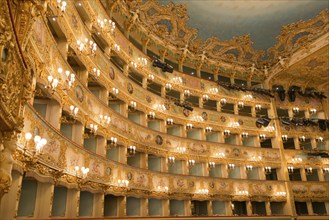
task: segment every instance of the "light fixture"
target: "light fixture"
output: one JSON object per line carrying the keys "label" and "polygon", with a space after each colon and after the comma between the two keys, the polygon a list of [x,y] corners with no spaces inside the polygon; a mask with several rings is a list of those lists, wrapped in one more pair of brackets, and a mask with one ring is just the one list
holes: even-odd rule
{"label": "light fixture", "polygon": [[118,186],[121,187],[128,187],[129,183],[129,181],[124,179],[118,179],[117,182]]}
{"label": "light fixture", "polygon": [[89,75],[90,73],[95,79],[96,77],[96,79],[100,76],[101,72],[99,69],[95,68],[93,68],[92,71],[89,71]]}
{"label": "light fixture", "polygon": [[103,116],[103,115],[98,116],[100,117],[100,122],[106,126],[108,126],[109,125],[111,121],[111,117],[106,115]]}
{"label": "light fixture", "polygon": [[317,143],[318,141],[319,143],[324,141],[323,137],[319,136],[321,137],[317,137],[316,139]]}
{"label": "light fixture", "polygon": [[202,100],[205,102],[209,100],[209,96],[206,94],[205,94],[202,96]]}
{"label": "light fixture", "polygon": [[[66,77],[66,81],[68,85],[69,90],[71,88],[72,88],[73,85],[75,81],[75,75],[74,73],[70,73],[70,71],[66,70],[65,73]],[[60,67],[59,70],[62,70]]]}
{"label": "light fixture", "polygon": [[282,140],[284,143],[288,141],[288,136],[286,135],[282,135]]}
{"label": "light fixture", "polygon": [[[34,153],[36,154],[40,154],[44,146],[47,144],[47,140],[45,138],[41,138],[41,136],[37,135],[35,135],[33,139],[35,146]],[[26,142],[25,146],[26,148],[28,143],[32,138],[32,134],[30,132],[26,132],[28,133],[25,133],[25,138]]]}
{"label": "light fixture", "polygon": [[85,166],[79,167],[80,166],[75,166],[75,168],[76,176],[82,178],[86,178],[89,172],[89,168],[83,167]]}
{"label": "light fixture", "polygon": [[148,63],[147,59],[145,58],[139,57],[137,60],[138,64],[140,64],[142,66],[146,66]]}
{"label": "light fixture", "polygon": [[44,87],[51,90],[51,94],[54,94],[57,86],[58,86],[59,81],[58,79],[53,77],[54,76],[48,75],[47,79],[48,81],[48,85]]}
{"label": "light fixture", "polygon": [[248,171],[252,171],[253,167],[252,165],[246,165],[246,170]]}
{"label": "light fixture", "polygon": [[116,52],[120,52],[120,46],[119,45],[115,43],[113,46],[113,48]]}
{"label": "light fixture", "polygon": [[282,197],[286,196],[286,192],[280,191],[278,192],[276,192],[276,196],[284,196]]}
{"label": "light fixture", "polygon": [[175,163],[175,157],[171,156],[169,156],[168,159],[168,163],[171,164]]}
{"label": "light fixture", "polygon": [[293,107],[292,112],[293,110],[294,115],[295,114],[299,113],[299,107]]}
{"label": "light fixture", "polygon": [[189,123],[186,125],[186,129],[189,130],[193,128],[193,124]]}
{"label": "light fixture", "polygon": [[195,164],[195,160],[191,159],[189,161],[188,159],[188,164],[189,168],[193,167]]}
{"label": "light fixture", "polygon": [[174,121],[172,118],[169,118],[166,120],[167,124],[168,125],[173,125]]}
{"label": "light fixture", "polygon": [[230,163],[229,165],[228,163],[228,169],[231,170],[235,169],[235,164]]}
{"label": "light fixture", "polygon": [[221,153],[216,153],[215,156],[219,158],[224,158],[225,157],[225,153],[219,152]]}
{"label": "light fixture", "polygon": [[195,192],[198,194],[208,194],[209,192],[209,190],[207,189],[199,189]]}
{"label": "light fixture", "polygon": [[84,53],[85,51],[86,55],[90,55],[94,56],[96,55],[97,45],[96,43],[91,40],[88,40],[88,38],[86,38],[82,41],[79,40],[77,41],[78,51],[79,49],[80,53]]}
{"label": "light fixture", "polygon": [[244,108],[244,102],[240,101],[239,100],[237,107],[238,105],[238,109],[240,109],[240,110]]}
{"label": "light fixture", "polygon": [[155,119],[155,112],[151,111],[150,111],[147,116],[148,116],[149,119]]}
{"label": "light fixture", "polygon": [[248,195],[249,193],[249,192],[245,190],[242,190],[238,191],[238,194],[241,195]]}
{"label": "light fixture", "polygon": [[165,86],[166,91],[171,91],[172,89],[172,84],[168,83],[166,83]]}
{"label": "light fixture", "polygon": [[115,146],[117,145],[117,138],[115,137],[111,137],[108,141],[110,145]]}
{"label": "light fixture", "polygon": [[247,138],[249,134],[247,133],[249,132],[243,132],[241,135],[242,138]]}
{"label": "light fixture", "polygon": [[260,134],[259,137],[260,141],[265,141],[266,139],[266,135],[264,134]]}
{"label": "light fixture", "polygon": [[301,163],[302,162],[302,158],[292,158],[292,162],[295,163]]}
{"label": "light fixture", "polygon": [[212,127],[208,126],[205,128],[205,132],[207,133],[211,133],[212,131]]}
{"label": "light fixture", "polygon": [[224,136],[229,136],[231,134],[230,130],[224,130]]}
{"label": "light fixture", "polygon": [[135,155],[136,153],[136,146],[131,145],[129,146],[128,147],[128,151],[129,155]]}
{"label": "light fixture", "polygon": [[328,167],[324,167],[326,168],[323,168],[323,172],[325,173],[329,173],[329,168]]}
{"label": "light fixture", "polygon": [[298,138],[300,142],[305,142],[306,139],[305,136],[301,136]]}
{"label": "light fixture", "polygon": [[177,152],[181,153],[185,153],[186,152],[186,148],[184,147],[177,147],[176,150],[177,148]]}
{"label": "light fixture", "polygon": [[129,106],[128,107],[130,111],[135,111],[136,109],[137,103],[135,101],[131,101]]}
{"label": "light fixture", "polygon": [[226,104],[227,102],[228,101],[224,98],[221,98],[220,101],[220,103],[222,106]]}
{"label": "light fixture", "polygon": [[264,170],[266,174],[268,174],[272,172],[272,168],[270,166],[266,166],[265,168],[264,166]]}
{"label": "light fixture", "polygon": [[293,173],[294,171],[294,167],[292,166],[288,166],[287,168],[289,173]]}
{"label": "light fixture", "polygon": [[182,78],[177,76],[178,77],[175,77],[171,80],[175,83],[178,84],[182,84],[183,81]]}
{"label": "light fixture", "polygon": [[108,32],[113,34],[116,27],[115,22],[110,19],[111,20],[104,19],[102,20],[98,19],[97,21],[98,25],[101,29],[102,30],[108,31]]}
{"label": "light fixture", "polygon": [[165,105],[163,104],[157,104],[154,106],[156,110],[161,111],[166,111],[167,110]]}
{"label": "light fixture", "polygon": [[255,107],[255,109],[257,112],[261,110],[262,108],[263,107],[259,104],[256,104]]}
{"label": "light fixture", "polygon": [[218,88],[210,88],[209,91],[211,93],[218,93],[219,89],[218,91]]}
{"label": "light fixture", "polygon": [[190,90],[184,90],[184,95],[185,97],[189,97],[191,94]]}
{"label": "light fixture", "polygon": [[112,93],[115,97],[119,92],[120,91],[116,88],[112,88]]}
{"label": "light fixture", "polygon": [[79,110],[79,108],[72,105],[70,105],[69,109],[70,107],[70,116],[74,119],[75,119]]}
{"label": "light fixture", "polygon": [[211,162],[211,160],[208,164],[209,168],[214,168],[216,166],[215,162]]}
{"label": "light fixture", "polygon": [[148,74],[147,82],[150,83],[152,83],[153,82],[155,78],[153,74]]}
{"label": "light fixture", "polygon": [[157,185],[157,191],[162,192],[168,192],[169,188],[168,186],[164,186],[164,187],[159,185],[158,187]]}
{"label": "light fixture", "polygon": [[317,110],[318,109],[312,108],[309,110],[309,112],[311,115],[316,114]]}
{"label": "light fixture", "polygon": [[310,167],[309,167],[305,169],[306,174],[309,175],[313,173],[313,169]]}
{"label": "light fixture", "polygon": [[65,0],[57,0],[57,6],[61,11],[62,12],[64,13],[66,9],[67,3]]}
{"label": "light fixture", "polygon": [[99,125],[91,124],[90,125],[90,133],[94,135],[96,135],[97,134],[98,126]]}

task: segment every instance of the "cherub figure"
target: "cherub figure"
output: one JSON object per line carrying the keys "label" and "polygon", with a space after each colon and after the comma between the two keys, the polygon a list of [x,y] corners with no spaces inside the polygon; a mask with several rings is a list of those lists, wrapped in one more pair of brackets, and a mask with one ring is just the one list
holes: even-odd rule
{"label": "cherub figure", "polygon": [[254,73],[256,69],[254,62],[250,68],[249,67],[251,74],[255,74]]}
{"label": "cherub figure", "polygon": [[205,56],[206,52],[204,50],[201,55],[198,56],[201,58],[201,63],[203,63],[207,58],[206,54]]}
{"label": "cherub figure", "polygon": [[268,68],[265,64],[264,68],[264,72],[265,76],[268,76]]}
{"label": "cherub figure", "polygon": [[135,24],[136,21],[140,22],[138,21],[140,21],[139,18],[139,11],[140,13],[139,9],[136,9],[135,13],[134,11],[130,11],[131,15],[132,13],[131,19],[131,23],[134,24]]}

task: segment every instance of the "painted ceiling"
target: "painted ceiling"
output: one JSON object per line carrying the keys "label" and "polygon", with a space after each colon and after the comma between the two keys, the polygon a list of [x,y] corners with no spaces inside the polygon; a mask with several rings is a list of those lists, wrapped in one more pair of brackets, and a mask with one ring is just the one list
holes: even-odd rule
{"label": "painted ceiling", "polygon": [[169,0],[158,0],[161,4],[166,5],[170,2],[177,4],[183,4],[187,6],[187,12],[189,16],[188,25],[198,29],[198,38],[205,40],[213,36],[217,37],[221,40],[227,40],[231,39],[235,36],[250,35],[254,48],[265,50],[273,46],[276,42],[276,38],[280,33],[282,26],[302,20],[307,20],[313,18],[321,11],[328,8],[329,0]]}

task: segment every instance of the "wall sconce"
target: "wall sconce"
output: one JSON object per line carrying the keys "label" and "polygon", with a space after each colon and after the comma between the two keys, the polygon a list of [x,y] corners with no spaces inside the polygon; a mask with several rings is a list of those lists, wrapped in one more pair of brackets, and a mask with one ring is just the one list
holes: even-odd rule
{"label": "wall sconce", "polygon": [[252,165],[246,165],[246,170],[247,172],[252,171],[253,167]]}
{"label": "wall sconce", "polygon": [[138,58],[137,61],[140,65],[145,66],[146,66],[148,62],[146,58]]}
{"label": "wall sconce", "polygon": [[288,166],[287,169],[288,169],[288,173],[293,173],[294,171],[294,170],[293,166]]}
{"label": "wall sconce", "polygon": [[166,83],[165,86],[166,91],[171,91],[172,89],[172,85],[170,83]]}
{"label": "wall sconce", "polygon": [[155,119],[155,112],[151,111],[152,112],[149,112],[147,116],[148,116],[149,119]]}
{"label": "wall sconce", "polygon": [[173,125],[174,121],[172,118],[168,118],[166,121],[167,125]]}
{"label": "wall sconce", "polygon": [[129,110],[131,111],[135,111],[136,109],[137,103],[135,101],[131,101],[129,106],[128,107]]}
{"label": "wall sconce", "polygon": [[186,129],[189,130],[193,128],[193,124],[189,123],[186,125]]}
{"label": "wall sconce", "polygon": [[286,135],[282,135],[282,140],[284,143],[288,141],[288,136]]}
{"label": "wall sconce", "polygon": [[271,167],[267,166],[263,168],[265,169],[264,170],[266,174],[272,173],[270,172],[272,171]]}
{"label": "wall sconce", "polygon": [[220,103],[222,106],[226,104],[227,102],[228,101],[224,98],[221,98],[220,101]]}
{"label": "wall sconce", "polygon": [[255,109],[257,112],[261,110],[262,108],[263,107],[259,104],[256,104],[255,107]]}
{"label": "wall sconce", "polygon": [[181,77],[175,77],[171,80],[175,83],[178,84],[182,84],[183,82],[183,81]]}
{"label": "wall sconce", "polygon": [[51,90],[51,94],[54,94],[57,86],[58,86],[59,80],[50,75],[49,74],[47,78],[48,82],[48,85],[44,87]]}
{"label": "wall sconce", "polygon": [[280,191],[278,192],[276,192],[276,196],[284,196],[282,197],[286,196],[286,192]]}
{"label": "wall sconce", "polygon": [[119,92],[120,91],[116,88],[112,88],[112,93],[115,97]]}
{"label": "wall sconce", "polygon": [[230,164],[232,163],[228,164],[228,169],[231,170],[235,169],[235,164]]}
{"label": "wall sconce", "polygon": [[96,55],[97,45],[96,43],[91,40],[88,40],[88,38],[85,38],[83,42],[79,40],[77,41],[78,49],[80,52],[81,53],[86,49],[89,51],[86,51],[86,55],[90,55],[94,56]]}
{"label": "wall sconce", "polygon": [[104,115],[106,116],[101,115],[99,116],[100,118],[100,122],[106,125],[109,125],[110,124],[111,120],[110,116]]}
{"label": "wall sconce", "polygon": [[310,167],[309,167],[305,169],[306,174],[309,175],[313,173],[313,169]]}
{"label": "wall sconce", "polygon": [[299,139],[300,142],[305,142],[306,139],[305,136],[300,136]]}
{"label": "wall sconce", "polygon": [[299,112],[299,107],[294,107],[292,110],[294,114],[300,113]]}
{"label": "wall sconce", "polygon": [[239,107],[237,108],[241,110],[244,106],[244,102],[241,101],[237,103],[239,104],[237,106]]}
{"label": "wall sconce", "polygon": [[157,186],[157,191],[162,192],[168,192],[169,191],[169,187],[168,186],[162,187],[164,186]]}
{"label": "wall sconce", "polygon": [[113,34],[114,31],[116,27],[115,22],[110,19],[111,20],[104,19],[102,20],[98,19],[97,22],[99,27],[103,30],[109,29],[108,33],[109,32]]}
{"label": "wall sconce", "polygon": [[266,139],[266,135],[264,134],[260,134],[259,137],[260,141],[265,141]]}
{"label": "wall sconce", "polygon": [[329,173],[329,168],[325,167],[327,168],[323,168],[323,172],[325,173]]}
{"label": "wall sconce", "polygon": [[168,163],[170,164],[174,164],[175,162],[175,157],[171,156],[169,156],[168,159]]}
{"label": "wall sconce", "polygon": [[[73,73],[69,73],[71,72],[67,70],[65,71],[66,81],[68,85],[68,89],[72,89],[71,88],[73,85],[75,81],[75,74]],[[63,70],[62,68],[58,68],[58,70],[57,70],[60,76],[61,74],[62,76]]]}
{"label": "wall sconce", "polygon": [[86,178],[89,172],[89,168],[82,167],[80,168],[79,166],[75,166],[75,168],[76,176],[82,178]]}
{"label": "wall sconce", "polygon": [[90,125],[90,133],[94,135],[96,135],[97,134],[98,126],[99,125],[91,124]]}
{"label": "wall sconce", "polygon": [[321,137],[316,138],[316,140],[319,144],[320,143],[324,141],[323,137],[319,136]]}
{"label": "wall sconce", "polygon": [[129,147],[128,145],[128,151],[129,155],[135,155],[136,153],[136,146],[134,146],[130,145]]}
{"label": "wall sconce", "polygon": [[248,195],[249,193],[249,192],[245,190],[242,190],[238,191],[238,194],[241,195]]}
{"label": "wall sconce", "polygon": [[77,114],[79,110],[79,108],[72,105],[70,105],[69,109],[70,107],[70,116],[74,119],[76,119]]}
{"label": "wall sconce", "polygon": [[[34,139],[35,148],[35,152],[33,153],[38,154],[40,154],[43,148],[47,143],[47,140],[45,138],[41,138],[39,135],[35,135],[33,141]],[[26,142],[25,146],[26,148],[28,143],[32,138],[32,134],[30,132],[26,132],[28,133],[25,133],[25,138]]]}
{"label": "wall sconce", "polygon": [[185,153],[186,152],[186,148],[184,147],[177,147],[176,150],[177,148],[177,152],[181,153]]}
{"label": "wall sconce", "polygon": [[148,77],[147,81],[148,83],[152,83],[153,82],[155,78],[153,74],[149,74]]}
{"label": "wall sconce", "polygon": [[202,100],[205,102],[207,102],[209,100],[209,96],[205,94],[205,95],[202,96]]}
{"label": "wall sconce", "polygon": [[230,130],[224,130],[224,136],[229,136],[231,134]]}
{"label": "wall sconce", "polygon": [[119,52],[120,52],[120,46],[119,45],[115,43],[113,46],[114,51]]}
{"label": "wall sconce", "polygon": [[184,90],[184,95],[185,97],[189,97],[191,94],[190,90]]}
{"label": "wall sconce", "polygon": [[218,93],[218,88],[210,88],[209,91],[211,93]]}
{"label": "wall sconce", "polygon": [[129,181],[127,180],[121,179],[123,180],[119,179],[116,181],[118,182],[118,186],[121,187],[128,187],[129,183]]}
{"label": "wall sconce", "polygon": [[91,74],[96,80],[100,75],[101,71],[99,69],[95,68],[93,68],[92,71],[89,72],[90,76]]}
{"label": "wall sconce", "polygon": [[302,158],[292,158],[292,162],[294,163],[298,163],[302,162]]}
{"label": "wall sconce", "polygon": [[241,135],[242,138],[247,138],[249,134],[247,132],[243,132]]}
{"label": "wall sconce", "polygon": [[211,133],[212,131],[212,127],[208,126],[205,128],[205,132],[207,133]]}
{"label": "wall sconce", "polygon": [[198,194],[208,194],[209,192],[209,190],[207,189],[199,189],[195,192]]}
{"label": "wall sconce", "polygon": [[117,138],[113,137],[111,137],[108,141],[110,145],[115,146],[117,145]]}
{"label": "wall sconce", "polygon": [[57,9],[58,7],[61,11],[62,12],[64,13],[66,9],[67,3],[65,0],[57,0]]}
{"label": "wall sconce", "polygon": [[189,168],[193,167],[195,164],[195,160],[191,159],[192,160],[188,160],[188,164]]}
{"label": "wall sconce", "polygon": [[309,112],[311,115],[316,114],[317,110],[318,109],[313,108],[309,110]]}
{"label": "wall sconce", "polygon": [[225,153],[221,153],[223,152],[219,153],[216,153],[215,156],[219,158],[224,158],[225,157]]}
{"label": "wall sconce", "polygon": [[214,168],[216,166],[215,162],[209,162],[208,165],[210,169]]}

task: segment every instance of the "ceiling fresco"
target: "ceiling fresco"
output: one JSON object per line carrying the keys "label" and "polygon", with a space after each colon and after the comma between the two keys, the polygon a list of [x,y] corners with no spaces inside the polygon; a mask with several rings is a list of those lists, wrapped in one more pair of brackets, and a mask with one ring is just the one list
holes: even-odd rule
{"label": "ceiling fresco", "polygon": [[[229,40],[236,36],[250,35],[254,48],[260,50],[265,50],[273,46],[276,42],[276,38],[280,33],[282,26],[301,20],[307,20],[313,18],[323,10],[328,8],[328,0],[172,0],[173,3],[186,5],[189,18],[187,23],[191,27],[198,29],[198,38],[205,40],[213,36],[217,37],[221,40]],[[161,4],[166,5],[171,1],[163,0],[158,0]]]}

